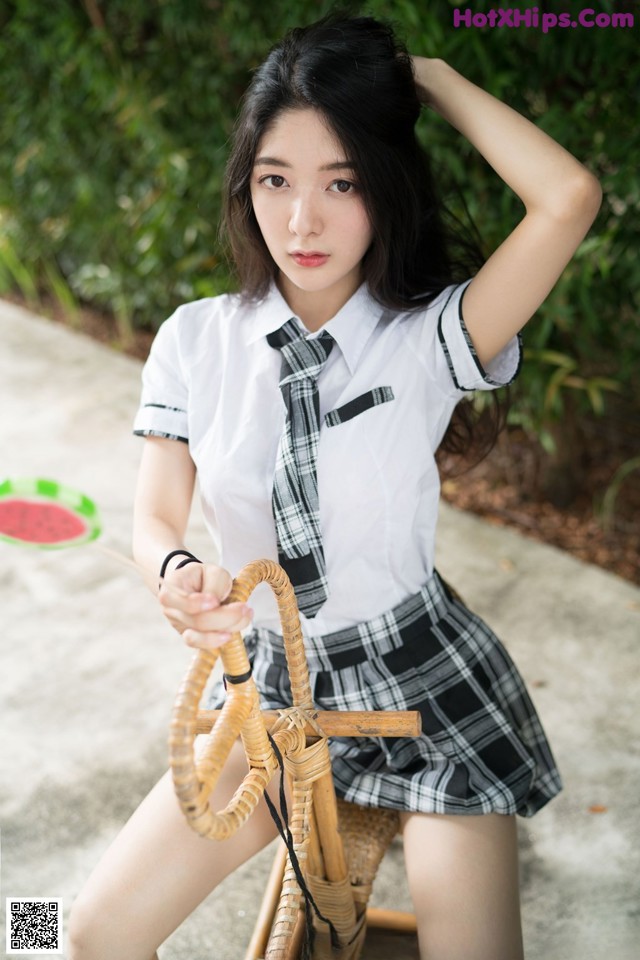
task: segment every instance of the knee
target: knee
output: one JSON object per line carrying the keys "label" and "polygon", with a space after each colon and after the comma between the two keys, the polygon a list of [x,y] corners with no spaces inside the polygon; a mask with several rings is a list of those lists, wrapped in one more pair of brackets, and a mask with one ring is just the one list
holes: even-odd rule
{"label": "knee", "polygon": [[69,953],[69,960],[101,960],[110,954],[108,938],[109,925],[104,911],[91,895],[81,893],[72,906],[68,922],[67,941]]}

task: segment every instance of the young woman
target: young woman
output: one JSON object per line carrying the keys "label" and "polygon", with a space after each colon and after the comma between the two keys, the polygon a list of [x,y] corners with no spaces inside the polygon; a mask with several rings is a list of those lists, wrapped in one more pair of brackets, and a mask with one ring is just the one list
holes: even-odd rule
{"label": "young woman", "polygon": [[[135,512],[134,556],[155,583],[162,567],[159,598],[163,613],[191,647],[215,647],[245,627],[257,684],[266,707],[289,704],[276,605],[264,584],[246,604],[222,605],[235,573],[252,558],[281,559],[297,588],[316,705],[327,709],[421,709],[424,733],[416,741],[336,740],[332,745],[336,789],[350,801],[401,809],[406,866],[418,922],[421,954],[431,960],[515,960],[522,956],[515,814],[532,815],[559,791],[560,781],[545,736],[517,671],[491,630],[452,596],[432,566],[439,485],[434,458],[457,403],[475,389],[490,389],[511,381],[520,366],[518,333],[548,294],[597,214],[601,191],[590,173],[547,135],[440,61],[408,56],[386,26],[367,18],[332,19],[290,33],[257,71],[244,102],[228,163],[225,224],[239,273],[241,293],[187,304],[162,326],[147,364],[136,431],[145,437]],[[275,831],[265,805],[233,839],[219,844],[198,838],[184,821],[166,776],[151,792],[103,858],[74,907],[70,933],[72,960],[151,960],[160,944],[219,882],[273,838]],[[422,103],[439,113],[472,143],[525,205],[523,219],[475,275],[457,283],[435,189],[414,129]],[[183,543],[196,476],[221,563],[196,562]],[[220,810],[241,780],[244,759],[238,748],[211,801]]]}

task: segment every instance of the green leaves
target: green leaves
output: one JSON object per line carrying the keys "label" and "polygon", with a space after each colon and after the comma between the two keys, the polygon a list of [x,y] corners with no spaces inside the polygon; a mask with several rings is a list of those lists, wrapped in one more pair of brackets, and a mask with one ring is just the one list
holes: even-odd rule
{"label": "green leaves", "polygon": [[[237,105],[250,76],[271,45],[288,27],[314,20],[329,10],[329,0],[302,0],[298,3],[206,0],[112,0],[107,4],[46,4],[23,0],[4,5],[0,15],[0,285],[17,287],[31,301],[48,289],[72,312],[80,299],[116,313],[124,336],[133,325],[155,327],[179,302],[228,290],[232,284],[217,237],[223,169]],[[561,419],[569,396],[579,411],[602,413],[611,390],[635,395],[640,351],[640,260],[638,252],[640,127],[629,120],[636,115],[640,81],[636,29],[453,28],[455,8],[487,13],[496,6],[488,1],[433,0],[429,2],[372,0],[367,5],[346,1],[344,8],[392,18],[412,52],[445,58],[464,74],[527,115],[595,171],[606,195],[596,224],[525,334],[527,362],[513,392],[512,418],[542,436],[549,421]],[[522,206],[469,145],[441,119],[425,109],[418,129],[456,216],[472,217],[488,255],[519,222]],[[603,0],[598,9],[614,13],[621,5]],[[567,0],[566,8],[576,12],[585,5]]]}

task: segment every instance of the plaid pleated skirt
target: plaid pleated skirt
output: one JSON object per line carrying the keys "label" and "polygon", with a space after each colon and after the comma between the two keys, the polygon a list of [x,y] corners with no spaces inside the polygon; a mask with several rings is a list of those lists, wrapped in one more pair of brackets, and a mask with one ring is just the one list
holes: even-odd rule
{"label": "plaid pleated skirt", "polygon": [[[367,622],[305,641],[314,705],[321,710],[419,710],[422,720],[422,734],[416,738],[330,738],[330,749],[336,794],[361,805],[430,813],[475,815],[491,812],[532,816],[561,790],[562,784],[548,741],[522,678],[506,650],[487,624],[456,598],[436,571],[422,589],[393,609]],[[282,637],[264,628],[255,628],[245,638],[263,710],[289,707],[292,701]],[[212,688],[206,706],[212,709],[222,706],[226,694],[221,681]]]}

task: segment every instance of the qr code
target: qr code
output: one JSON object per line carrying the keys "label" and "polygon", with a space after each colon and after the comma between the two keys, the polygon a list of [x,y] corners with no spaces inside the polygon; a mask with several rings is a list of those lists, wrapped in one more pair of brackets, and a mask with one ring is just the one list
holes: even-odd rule
{"label": "qr code", "polygon": [[63,916],[62,900],[58,898],[7,898],[6,903],[7,928],[6,937],[6,953],[12,955],[24,955],[62,952],[62,934]]}

